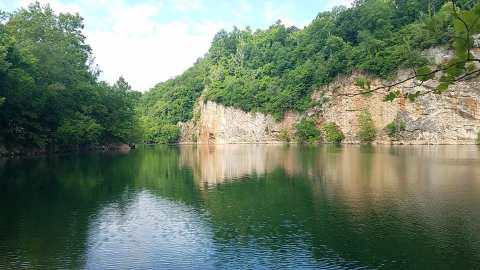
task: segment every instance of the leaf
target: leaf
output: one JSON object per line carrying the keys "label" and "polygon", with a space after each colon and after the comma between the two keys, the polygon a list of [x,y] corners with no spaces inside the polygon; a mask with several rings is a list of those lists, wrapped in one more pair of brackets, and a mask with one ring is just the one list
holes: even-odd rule
{"label": "leaf", "polygon": [[450,84],[451,83],[445,82],[441,82],[436,88],[436,92],[438,93],[442,93],[448,90],[448,88]]}
{"label": "leaf", "polygon": [[398,97],[400,96],[400,92],[397,90],[398,91],[393,91],[388,93],[384,98],[384,101],[388,101],[392,102],[394,100]]}
{"label": "leaf", "polygon": [[415,77],[419,80],[423,82],[426,81],[427,81],[433,78],[434,77],[434,73],[432,72],[431,68],[427,66],[425,66],[418,68],[416,71],[417,76]]}

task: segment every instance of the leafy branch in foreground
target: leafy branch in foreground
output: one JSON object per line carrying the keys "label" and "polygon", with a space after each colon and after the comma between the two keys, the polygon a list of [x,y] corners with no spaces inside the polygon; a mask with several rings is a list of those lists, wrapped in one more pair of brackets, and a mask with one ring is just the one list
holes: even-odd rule
{"label": "leafy branch in foreground", "polygon": [[[372,88],[371,83],[368,79],[362,77],[356,79],[355,85],[363,90],[357,93],[351,93],[337,94],[340,96],[354,96],[383,91],[387,92],[384,101],[392,101],[396,98],[403,95],[399,90],[392,91],[392,89],[407,82],[413,81],[414,86],[424,86],[430,89],[424,92],[406,93],[405,97],[413,101],[416,97],[430,93],[440,94],[448,90],[449,86],[459,81],[471,79],[477,77],[480,73],[480,68],[476,65],[480,63],[480,59],[475,57],[471,50],[474,48],[474,36],[480,33],[480,3],[478,3],[470,10],[458,10],[456,1],[452,0],[450,7],[450,13],[453,19],[453,27],[454,33],[452,46],[455,55],[446,63],[438,65],[433,68],[429,66],[423,66],[413,70],[412,74],[406,78],[393,83]],[[424,83],[434,78],[438,74],[440,74],[439,83],[435,87],[425,86]]]}

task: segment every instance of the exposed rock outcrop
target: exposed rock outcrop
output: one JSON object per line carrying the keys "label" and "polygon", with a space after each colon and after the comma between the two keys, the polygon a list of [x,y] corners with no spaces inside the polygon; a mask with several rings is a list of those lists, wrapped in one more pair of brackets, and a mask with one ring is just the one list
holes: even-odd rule
{"label": "exposed rock outcrop", "polygon": [[181,143],[215,144],[246,143],[276,143],[280,142],[279,137],[282,131],[290,132],[300,117],[297,113],[287,113],[282,121],[276,121],[272,116],[261,113],[248,113],[232,107],[228,107],[209,101],[206,102],[200,101],[196,110],[199,118],[190,122],[180,124],[181,128]]}
{"label": "exposed rock outcrop", "polygon": [[[313,99],[319,100],[321,98],[329,100],[318,107],[311,110],[310,114],[322,121],[336,122],[345,135],[345,143],[358,143],[359,141],[356,135],[359,128],[358,121],[358,116],[361,111],[368,110],[371,114],[377,130],[376,143],[413,144],[474,144],[480,129],[480,81],[460,82],[450,87],[449,91],[440,95],[431,93],[431,89],[436,85],[434,80],[418,87],[415,82],[409,82],[389,91],[399,91],[404,94],[418,92],[423,93],[412,102],[402,96],[391,102],[384,101],[387,89],[368,95],[357,95],[361,90],[354,84],[355,76],[351,76],[330,85],[328,90],[319,91],[314,94]],[[386,126],[392,122],[403,125],[393,134],[388,134]],[[372,80],[372,88],[379,86],[381,82]],[[326,93],[326,96],[320,97],[320,93]],[[350,93],[357,94],[352,96]]]}
{"label": "exposed rock outcrop", "polygon": [[[221,105],[210,101],[204,102],[200,100],[196,110],[197,118],[187,123],[181,123],[181,143],[218,144],[243,143],[278,143],[284,141],[286,137],[293,137],[296,123],[305,117],[314,118],[319,128],[325,122],[335,122],[345,135],[344,143],[359,143],[357,133],[359,128],[358,115],[366,109],[370,112],[377,131],[377,136],[374,143],[391,144],[475,144],[480,130],[480,80],[476,78],[460,82],[450,86],[447,92],[440,94],[431,93],[439,82],[435,79],[422,83],[415,81],[409,81],[390,89],[381,89],[369,94],[361,94],[363,90],[356,85],[355,80],[363,74],[355,74],[340,79],[314,92],[311,97],[319,104],[303,114],[288,112],[282,121],[276,121],[272,116],[261,113],[250,113],[234,108]],[[447,61],[453,55],[450,51],[440,48],[432,48],[423,53],[432,63],[437,64]],[[384,101],[385,95],[389,92],[398,91],[401,95],[393,101]],[[389,83],[375,78],[369,78],[372,89]],[[407,71],[398,71],[398,82],[410,75]],[[391,123],[398,125],[394,135],[385,128]],[[406,94],[421,93],[414,101],[407,100]],[[474,54],[480,55],[480,51],[475,49]]]}

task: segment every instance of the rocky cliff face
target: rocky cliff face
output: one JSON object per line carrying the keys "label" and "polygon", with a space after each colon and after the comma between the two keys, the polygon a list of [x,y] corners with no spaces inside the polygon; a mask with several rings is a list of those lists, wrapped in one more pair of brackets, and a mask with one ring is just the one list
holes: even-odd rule
{"label": "rocky cliff face", "polygon": [[200,101],[196,109],[196,113],[199,117],[187,123],[180,124],[181,128],[181,143],[218,144],[245,143],[276,143],[281,142],[280,138],[280,134],[283,130],[288,131],[293,130],[295,124],[299,119],[299,115],[294,113],[287,113],[282,121],[276,121],[272,116],[261,113],[248,113],[238,109],[221,105],[210,101],[205,102]]}
{"label": "rocky cliff face", "polygon": [[[436,85],[434,81],[418,87],[412,81],[389,91],[400,91],[401,93],[416,92],[423,93],[413,102],[403,97],[399,97],[392,102],[384,101],[386,91],[377,92],[371,95],[359,95],[349,96],[348,93],[359,93],[360,89],[354,85],[354,75],[329,86],[334,93],[325,90],[326,96],[320,97],[320,92],[315,93],[313,98],[317,100],[321,98],[328,99],[322,105],[311,110],[309,114],[323,122],[327,121],[336,123],[346,136],[344,143],[358,143],[359,141],[356,135],[359,128],[358,121],[358,115],[364,110],[368,110],[371,114],[377,130],[376,143],[413,144],[475,144],[480,128],[480,81],[460,82],[450,88],[448,92],[440,95],[428,92]],[[397,127],[402,126],[393,134],[389,134],[386,126],[391,123],[396,123]],[[373,81],[372,87],[378,86],[381,82]]]}
{"label": "rocky cliff face", "polygon": [[[312,98],[319,104],[302,115],[294,113],[287,113],[282,121],[277,121],[271,116],[260,113],[248,113],[235,108],[227,107],[209,101],[205,103],[200,101],[197,110],[198,118],[190,122],[181,124],[181,143],[217,144],[242,143],[274,143],[283,142],[285,136],[292,137],[295,131],[295,124],[304,117],[309,117],[315,119],[319,128],[325,122],[335,122],[345,135],[344,143],[359,143],[357,132],[359,128],[358,121],[358,116],[362,111],[367,110],[371,113],[377,132],[375,143],[390,144],[475,144],[480,130],[480,80],[477,78],[451,85],[447,93],[440,94],[430,93],[439,82],[431,80],[423,84],[413,81],[399,85],[389,91],[399,91],[402,95],[418,92],[422,94],[412,102],[401,96],[392,102],[384,101],[387,89],[369,94],[359,94],[363,90],[356,86],[355,81],[362,74],[355,74],[348,77],[338,79],[333,83],[313,93]],[[434,62],[438,63],[446,60],[451,56],[450,52],[439,49],[433,49],[424,53]],[[374,78],[370,78],[372,89],[386,83]],[[395,134],[389,134],[387,127],[390,123],[396,123],[397,127]],[[400,71],[398,75],[399,80],[409,75],[406,71]]]}

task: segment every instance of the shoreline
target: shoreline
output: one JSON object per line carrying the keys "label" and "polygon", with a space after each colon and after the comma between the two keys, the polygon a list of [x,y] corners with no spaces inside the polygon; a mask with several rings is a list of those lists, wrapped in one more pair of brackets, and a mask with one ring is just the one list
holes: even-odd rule
{"label": "shoreline", "polygon": [[114,152],[127,153],[131,150],[136,148],[137,144],[126,144],[122,143],[120,144],[110,144],[94,146],[78,147],[55,149],[29,148],[16,148],[12,150],[8,150],[4,147],[0,145],[0,158],[3,159],[28,158],[41,157],[64,155],[76,154],[83,153],[106,152]]}
{"label": "shoreline", "polygon": [[171,145],[246,145],[248,144],[269,145],[327,145],[379,145],[386,146],[384,145],[405,146],[416,146],[447,145],[473,145],[480,146],[480,144],[474,142],[452,143],[441,142],[441,143],[416,142],[394,142],[380,141],[368,143],[354,142],[346,142],[338,144],[330,143],[310,143],[292,142],[270,141],[265,142],[240,142],[218,143],[207,143],[185,142],[180,142]]}
{"label": "shoreline", "polygon": [[48,150],[35,149],[25,150],[24,151],[18,150],[0,153],[0,159],[32,158],[41,157],[57,156],[78,154],[87,153],[127,153],[141,146],[152,147],[160,145],[173,146],[217,146],[240,145],[290,145],[321,146],[401,146],[475,146],[480,147],[480,145],[476,143],[391,143],[383,142],[361,143],[357,143],[351,142],[338,144],[328,143],[310,143],[288,142],[271,141],[269,142],[243,142],[221,143],[205,143],[183,142],[168,144],[164,144],[160,143],[156,144],[131,144],[105,145],[92,147],[50,151]]}

